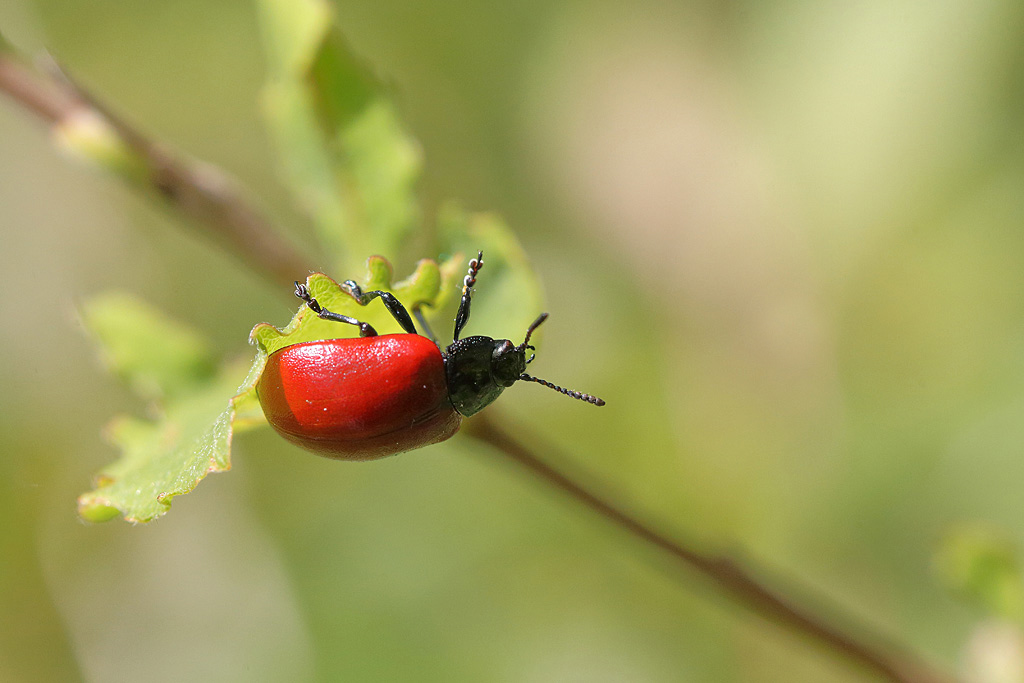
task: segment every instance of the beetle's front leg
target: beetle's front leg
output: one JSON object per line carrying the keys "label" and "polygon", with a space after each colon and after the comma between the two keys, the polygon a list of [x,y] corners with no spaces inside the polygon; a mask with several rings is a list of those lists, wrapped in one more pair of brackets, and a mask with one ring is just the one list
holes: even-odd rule
{"label": "beetle's front leg", "polygon": [[467,274],[464,279],[462,290],[462,296],[459,308],[456,316],[453,337],[453,341],[458,341],[462,330],[469,319],[473,287],[476,283],[476,279],[479,272],[483,266],[483,255],[481,249],[476,258],[470,260]]}
{"label": "beetle's front leg", "polygon": [[353,325],[358,327],[360,337],[371,337],[378,336],[376,330],[369,324],[348,316],[330,311],[322,307],[310,293],[307,286],[296,281],[295,284],[295,295],[303,301],[315,313],[322,319],[336,322],[340,322]]}

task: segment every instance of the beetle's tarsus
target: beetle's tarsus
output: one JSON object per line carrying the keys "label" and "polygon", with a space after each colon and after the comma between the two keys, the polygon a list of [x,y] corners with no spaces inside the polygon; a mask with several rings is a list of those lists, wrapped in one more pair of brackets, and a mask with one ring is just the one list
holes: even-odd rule
{"label": "beetle's tarsus", "polygon": [[347,280],[340,284],[341,289],[351,296],[362,305],[366,305],[361,301],[363,298],[363,294],[360,286],[354,280]]}
{"label": "beetle's tarsus", "polygon": [[301,300],[305,302],[308,307],[319,315],[322,313],[323,309],[316,300],[311,295],[307,286],[296,281],[295,284],[295,295]]}

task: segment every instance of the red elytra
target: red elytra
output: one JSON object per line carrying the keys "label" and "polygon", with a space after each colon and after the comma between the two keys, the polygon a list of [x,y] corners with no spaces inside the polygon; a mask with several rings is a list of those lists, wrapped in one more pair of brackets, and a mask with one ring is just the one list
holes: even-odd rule
{"label": "red elytra", "polygon": [[430,339],[414,334],[391,334],[356,338],[333,339],[300,343],[280,349],[270,355],[256,388],[265,415],[276,431],[289,441],[328,457],[353,460],[372,460],[446,440],[458,431],[462,418],[450,403],[444,362],[441,351]]}

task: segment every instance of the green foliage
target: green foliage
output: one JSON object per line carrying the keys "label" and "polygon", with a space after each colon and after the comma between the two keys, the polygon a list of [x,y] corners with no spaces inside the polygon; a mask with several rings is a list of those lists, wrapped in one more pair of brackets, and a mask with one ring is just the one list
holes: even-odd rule
{"label": "green foliage", "polygon": [[82,314],[86,327],[95,335],[108,367],[131,386],[136,393],[147,399],[175,399],[209,382],[216,372],[216,360],[208,344],[198,333],[171,319],[130,295],[119,293],[110,293],[94,298],[83,307]]}
{"label": "green foliage", "polygon": [[[392,292],[410,309],[420,306],[434,307],[444,302],[439,299],[443,271],[449,281],[453,280],[461,267],[461,257],[457,256],[441,266],[431,260],[421,260],[413,275],[397,284],[393,282],[393,268],[384,257],[374,256],[367,260],[366,276],[360,283],[364,290],[383,290]],[[300,342],[349,336],[355,336],[355,328],[322,319],[303,305],[286,327],[280,330],[266,323],[259,324],[253,329],[250,338],[262,350],[269,354],[282,347]],[[326,275],[316,273],[309,276],[306,283],[312,296],[324,307],[332,311],[355,317],[370,324],[381,333],[402,332],[395,320],[381,304],[363,307],[341,289],[335,281]],[[451,294],[448,286],[445,297]]]}
{"label": "green foliage", "polygon": [[395,108],[377,77],[353,56],[334,22],[329,6],[321,0],[261,0],[262,23],[268,55],[269,80],[264,93],[265,114],[291,187],[311,217],[325,246],[340,257],[335,265],[342,270],[354,269],[362,255],[374,253],[394,254],[417,225],[420,215],[414,189],[422,167],[419,147],[402,126]]}
{"label": "green foliage", "polygon": [[[355,258],[374,252],[395,254],[418,224],[421,212],[413,190],[421,168],[418,148],[402,127],[380,81],[349,52],[326,4],[317,0],[260,0],[270,70],[264,99],[269,123],[281,149],[282,162],[298,203],[311,212],[326,252],[348,277]],[[283,346],[305,341],[355,335],[356,328],[322,320],[302,304],[284,329],[264,323],[254,327],[250,338],[258,350],[245,379],[240,363],[218,364],[200,335],[126,295],[107,295],[90,302],[82,312],[87,327],[93,332],[111,369],[157,408],[154,422],[124,417],[115,420],[107,434],[123,455],[99,474],[96,489],[79,497],[79,514],[92,522],[121,517],[143,523],[166,513],[174,496],[191,491],[206,474],[230,469],[231,438],[237,430],[266,425],[255,389],[268,355]],[[485,273],[471,325],[492,334],[517,339],[541,310],[541,289],[515,236],[498,217],[448,207],[439,218],[441,249],[452,255],[441,263],[422,259],[411,277],[394,283],[391,263],[381,255],[368,258],[362,287],[392,291],[409,309],[420,307],[442,342],[450,332],[468,254],[485,251]],[[329,277],[317,272],[306,279],[311,293],[324,307],[368,322],[383,333],[401,330],[382,304],[360,306]],[[86,127],[67,130],[67,145],[122,172],[132,165],[104,146],[103,130]]]}
{"label": "green foliage", "polygon": [[79,497],[79,515],[92,522],[106,521],[120,515],[129,521],[147,522],[168,511],[172,497],[191,491],[206,474],[230,469],[230,447],[235,406],[230,397],[236,393],[245,368],[235,363],[218,370],[206,343],[196,332],[159,314],[141,302],[123,294],[107,294],[84,306],[83,320],[98,342],[108,365],[142,397],[155,402],[156,420],[148,421],[127,417],[116,418],[107,429],[108,439],[123,452],[121,458],[97,475],[97,488]]}
{"label": "green foliage", "polygon": [[1018,547],[1003,534],[987,526],[963,524],[951,531],[944,540],[939,551],[936,564],[941,579],[951,591],[983,609],[988,615],[1014,620],[1024,619],[1024,579]]}

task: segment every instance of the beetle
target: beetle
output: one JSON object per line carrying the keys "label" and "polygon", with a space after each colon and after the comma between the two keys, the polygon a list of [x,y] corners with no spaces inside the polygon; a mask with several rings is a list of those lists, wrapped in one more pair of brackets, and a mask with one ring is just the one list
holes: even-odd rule
{"label": "beetle", "polygon": [[357,326],[360,337],[303,342],[278,349],[270,355],[255,388],[268,423],[286,440],[323,456],[348,460],[371,460],[444,441],[457,432],[464,417],[472,416],[494,401],[506,389],[518,381],[535,382],[592,405],[603,406],[606,402],[596,397],[563,388],[525,373],[526,367],[534,358],[530,337],[549,315],[543,312],[529,327],[522,343],[482,336],[459,337],[469,318],[473,288],[483,264],[483,251],[470,261],[455,322],[453,342],[442,351],[418,307],[412,310],[428,337],[419,334],[406,308],[392,293],[378,290],[364,292],[352,279],[344,282],[340,288],[363,307],[378,297],[406,333],[380,335],[369,324],[321,307],[305,285],[295,282],[295,295],[322,319]]}

